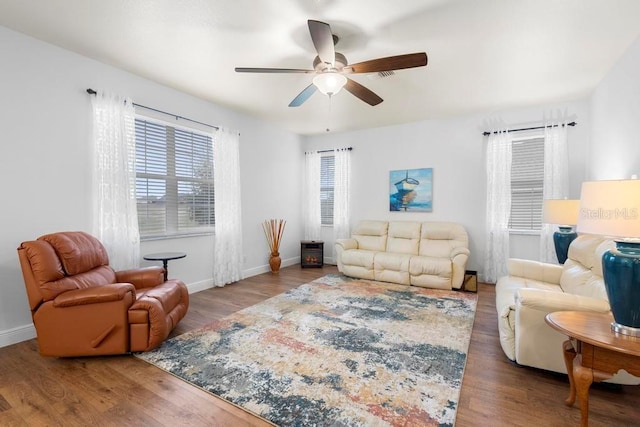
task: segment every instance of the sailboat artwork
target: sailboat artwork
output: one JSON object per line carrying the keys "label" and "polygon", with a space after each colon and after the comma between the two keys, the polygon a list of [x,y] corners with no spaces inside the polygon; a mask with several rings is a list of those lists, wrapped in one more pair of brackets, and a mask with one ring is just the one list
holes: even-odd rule
{"label": "sailboat artwork", "polygon": [[390,211],[419,212],[432,212],[432,184],[433,172],[432,168],[423,168],[421,169],[415,169],[390,171],[389,188],[389,193]]}

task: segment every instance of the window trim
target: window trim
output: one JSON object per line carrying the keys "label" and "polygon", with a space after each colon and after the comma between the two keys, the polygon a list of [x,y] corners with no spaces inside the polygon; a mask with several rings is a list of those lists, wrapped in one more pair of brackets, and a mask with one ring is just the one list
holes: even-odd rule
{"label": "window trim", "polygon": [[[320,198],[321,220],[321,227],[334,227],[333,216],[333,212],[335,200],[335,154],[332,152],[328,153],[322,153],[320,160]],[[327,186],[323,187],[323,177],[327,178],[323,172],[323,159],[332,158],[332,169],[333,175],[330,180],[331,182],[330,190],[326,190]],[[325,188],[324,192],[329,191],[331,192],[330,202],[331,200],[331,223],[324,222],[324,218],[329,218],[323,215],[323,201],[322,197],[323,193],[323,188]]]}
{"label": "window trim", "polygon": [[[167,145],[165,156],[166,175],[147,172],[138,172],[136,169],[136,182],[138,178],[149,179],[161,179],[165,181],[165,201],[168,205],[165,208],[165,226],[162,234],[144,235],[140,231],[140,241],[146,241],[164,240],[204,236],[210,236],[214,234],[215,220],[211,225],[202,227],[196,227],[180,230],[179,225],[179,208],[180,208],[178,187],[180,182],[194,182],[188,178],[176,175],[176,138],[174,137],[171,144]],[[138,113],[135,116],[136,125],[139,120],[161,126],[167,127],[184,132],[195,134],[209,138],[212,146],[207,150],[211,150],[211,161],[215,164],[213,157],[213,145],[214,135],[199,128],[179,125],[154,117]],[[174,197],[168,196],[170,187],[174,189]],[[214,202],[212,199],[210,206],[215,209]],[[210,181],[213,190],[213,173]],[[170,227],[169,221],[174,222]],[[172,175],[168,172],[173,169]]]}
{"label": "window trim", "polygon": [[[544,170],[545,166],[544,161],[544,148],[545,137],[544,133],[538,132],[530,132],[526,135],[516,137],[511,139],[512,149],[512,160],[513,158],[513,148],[516,143],[525,143],[528,141],[541,140],[542,146],[542,167],[543,175],[541,185],[544,188]],[[542,213],[540,217],[540,229],[518,228],[510,227],[511,221],[511,213],[507,227],[509,234],[518,235],[540,235],[543,228]],[[512,199],[510,208],[510,213],[512,208],[513,200],[513,187],[510,188]],[[541,198],[541,202],[544,197],[544,193]],[[512,172],[513,170],[513,163],[512,165]]]}

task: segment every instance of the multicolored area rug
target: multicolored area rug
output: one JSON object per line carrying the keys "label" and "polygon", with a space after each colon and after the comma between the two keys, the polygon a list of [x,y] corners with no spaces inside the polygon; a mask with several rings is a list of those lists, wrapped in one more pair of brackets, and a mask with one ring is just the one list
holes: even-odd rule
{"label": "multicolored area rug", "polygon": [[189,332],[169,340],[155,350],[136,356],[251,412],[277,425],[286,426],[377,426],[398,425],[407,426],[454,425],[455,417],[477,301],[477,294],[427,289],[363,280],[354,280],[338,275],[329,275],[221,319],[207,327]]}

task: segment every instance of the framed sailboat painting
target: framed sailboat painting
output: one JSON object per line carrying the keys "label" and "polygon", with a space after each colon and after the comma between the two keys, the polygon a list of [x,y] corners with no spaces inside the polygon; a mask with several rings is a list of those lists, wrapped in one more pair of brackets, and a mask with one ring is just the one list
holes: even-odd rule
{"label": "framed sailboat painting", "polygon": [[420,169],[411,169],[390,171],[389,176],[389,199],[390,211],[417,212],[432,212],[433,192],[433,172],[432,168],[422,168]]}

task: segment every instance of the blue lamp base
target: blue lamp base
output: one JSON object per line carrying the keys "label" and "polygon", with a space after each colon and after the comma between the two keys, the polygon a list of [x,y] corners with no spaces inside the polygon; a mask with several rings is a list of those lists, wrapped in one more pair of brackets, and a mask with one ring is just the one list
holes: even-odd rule
{"label": "blue lamp base", "polygon": [[555,232],[553,236],[556,253],[559,264],[564,264],[566,260],[568,255],[568,251],[570,243],[577,237],[577,233],[573,231],[572,227],[564,226],[560,226],[558,231]]}
{"label": "blue lamp base", "polygon": [[602,262],[605,285],[613,317],[612,330],[621,334],[640,337],[640,242],[616,241],[616,249],[607,252],[603,255]]}

